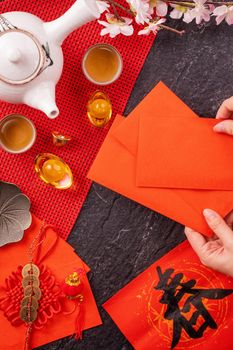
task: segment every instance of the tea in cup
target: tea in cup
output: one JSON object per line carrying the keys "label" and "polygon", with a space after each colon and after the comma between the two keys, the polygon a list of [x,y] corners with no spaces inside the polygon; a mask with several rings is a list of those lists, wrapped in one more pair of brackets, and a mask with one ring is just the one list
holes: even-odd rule
{"label": "tea in cup", "polygon": [[22,153],[30,149],[33,145],[36,139],[36,129],[32,121],[25,117],[19,114],[12,114],[3,118],[0,122],[0,145],[6,152],[17,154]]}
{"label": "tea in cup", "polygon": [[106,44],[97,44],[90,47],[85,54],[83,58],[82,64],[82,68],[85,75],[88,80],[95,84],[100,85],[107,85],[112,83],[118,79],[121,74],[123,67],[123,63],[122,58],[120,54],[113,46]]}

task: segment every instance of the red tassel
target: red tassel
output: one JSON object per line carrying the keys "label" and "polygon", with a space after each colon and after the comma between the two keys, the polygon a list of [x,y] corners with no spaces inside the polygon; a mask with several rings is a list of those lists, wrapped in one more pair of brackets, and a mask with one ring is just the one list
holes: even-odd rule
{"label": "red tassel", "polygon": [[75,339],[78,340],[82,340],[82,336],[84,324],[84,308],[83,304],[79,302],[78,304],[77,311],[77,315],[75,323]]}

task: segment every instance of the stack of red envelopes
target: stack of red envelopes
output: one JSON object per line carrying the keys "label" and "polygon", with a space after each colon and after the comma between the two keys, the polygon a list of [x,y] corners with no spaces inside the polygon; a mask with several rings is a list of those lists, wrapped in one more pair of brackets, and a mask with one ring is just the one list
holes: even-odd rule
{"label": "stack of red envelopes", "polygon": [[217,211],[223,216],[227,215],[233,208],[233,137],[221,134],[217,134],[212,130],[217,121],[212,119],[200,118],[192,111],[172,92],[166,86],[160,82],[133,111],[126,119],[121,116],[117,117],[88,175],[91,179],[154,210],[163,214],[208,236],[212,234],[205,221],[202,214],[204,208],[210,208]]}

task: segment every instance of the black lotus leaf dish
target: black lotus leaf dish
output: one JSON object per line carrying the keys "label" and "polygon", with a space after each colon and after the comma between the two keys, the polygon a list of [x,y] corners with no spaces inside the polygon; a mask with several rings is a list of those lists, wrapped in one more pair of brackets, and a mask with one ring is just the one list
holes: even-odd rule
{"label": "black lotus leaf dish", "polygon": [[13,184],[0,181],[0,247],[5,245],[11,243],[19,241],[23,238],[24,232],[31,224],[32,219],[30,211],[30,201],[27,196],[24,195],[17,186]]}

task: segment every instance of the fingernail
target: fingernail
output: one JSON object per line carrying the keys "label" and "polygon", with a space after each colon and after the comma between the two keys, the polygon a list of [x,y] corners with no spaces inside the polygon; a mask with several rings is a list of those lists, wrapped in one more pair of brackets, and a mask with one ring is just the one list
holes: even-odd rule
{"label": "fingernail", "polygon": [[215,125],[213,129],[215,132],[224,132],[225,130],[224,125],[220,123],[220,124]]}
{"label": "fingernail", "polygon": [[212,219],[217,216],[216,215],[216,214],[213,210],[209,209],[204,209],[203,211],[203,215],[208,219]]}

